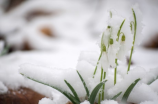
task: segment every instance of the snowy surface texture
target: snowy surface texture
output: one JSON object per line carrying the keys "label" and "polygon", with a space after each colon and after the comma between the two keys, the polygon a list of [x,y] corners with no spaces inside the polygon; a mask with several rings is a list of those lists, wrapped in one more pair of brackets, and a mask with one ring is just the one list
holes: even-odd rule
{"label": "snowy surface texture", "polygon": [[102,101],[101,104],[118,104],[116,101],[112,100],[104,100],[106,101]]}
{"label": "snowy surface texture", "polygon": [[[51,88],[35,82],[23,77],[20,73],[23,73],[28,76],[34,78],[62,89],[71,92],[64,82],[64,78],[66,80],[74,87],[83,103],[80,104],[88,104],[90,103],[84,100],[86,93],[82,84],[76,72],[77,69],[83,77],[90,91],[100,82],[100,71],[98,69],[94,79],[92,76],[100,53],[100,49],[96,44],[99,39],[100,41],[99,35],[104,31],[107,26],[108,15],[107,12],[111,10],[116,11],[116,15],[125,18],[129,18],[131,15],[131,7],[136,3],[138,4],[132,8],[137,8],[138,5],[142,11],[142,17],[143,15],[142,23],[145,25],[139,29],[138,33],[140,33],[137,42],[142,44],[148,41],[150,36],[158,32],[158,22],[157,24],[158,13],[157,0],[149,1],[151,0],[119,0],[99,0],[90,1],[92,0],[74,0],[76,1],[68,0],[56,0],[45,2],[45,0],[40,0],[37,4],[36,0],[28,0],[20,6],[11,11],[6,16],[3,12],[0,7],[0,32],[6,35],[6,40],[9,45],[16,46],[17,49],[22,47],[22,42],[26,39],[31,44],[32,48],[37,49],[42,51],[16,52],[0,57],[0,94],[7,92],[8,88],[12,89],[16,89],[20,87],[28,87],[48,97],[39,101],[39,104],[65,104],[69,101],[66,97],[57,91]],[[105,98],[110,99],[120,91],[124,92],[131,83],[137,78],[141,78],[141,80],[135,87],[129,97],[128,102],[131,102],[141,104],[157,104],[158,100],[158,79],[149,85],[147,84],[158,77],[158,50],[149,50],[138,47],[135,48],[132,60],[134,64],[131,70],[127,76],[127,67],[126,62],[122,59],[126,57],[119,53],[119,59],[124,62],[119,62],[117,79],[117,83],[114,87],[113,82],[114,70],[111,68],[107,69],[108,73],[106,79],[108,79],[105,86]],[[47,11],[57,11],[56,16],[44,17],[39,17],[28,23],[23,17],[32,9],[38,9],[39,7]],[[50,26],[54,31],[57,38],[48,38],[38,31],[41,26]],[[110,100],[101,101],[101,104],[119,104],[116,101]],[[128,52],[128,47],[123,44],[122,50]],[[130,37],[128,37],[126,43],[130,45],[131,43]],[[3,42],[0,42],[0,53],[3,46]],[[122,97],[122,94],[117,99],[119,102]],[[19,28],[19,31],[11,32]],[[97,67],[101,67],[100,63]],[[126,30],[126,27],[121,29]],[[141,34],[140,31],[144,28]],[[123,32],[128,33],[128,30]],[[138,10],[138,15],[140,14]]]}
{"label": "snowy surface texture", "polygon": [[0,81],[0,94],[6,93],[8,90],[6,86]]}
{"label": "snowy surface texture", "polygon": [[39,104],[56,104],[58,103],[53,103],[53,101],[52,100],[47,98],[43,98],[43,99],[39,101]]}
{"label": "snowy surface texture", "polygon": [[84,100],[86,101],[83,102],[79,104],[90,104],[89,101]]}

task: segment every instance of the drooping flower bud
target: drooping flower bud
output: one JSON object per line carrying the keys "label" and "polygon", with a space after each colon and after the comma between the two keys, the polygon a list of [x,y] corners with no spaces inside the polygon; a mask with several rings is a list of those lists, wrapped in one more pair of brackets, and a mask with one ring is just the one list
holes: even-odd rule
{"label": "drooping flower bud", "polygon": [[101,45],[101,52],[106,52],[106,47],[103,42]]}
{"label": "drooping flower bud", "polygon": [[111,46],[113,44],[113,40],[114,39],[110,38],[109,43]]}
{"label": "drooping flower bud", "polygon": [[124,41],[125,41],[125,35],[123,33],[121,40]]}

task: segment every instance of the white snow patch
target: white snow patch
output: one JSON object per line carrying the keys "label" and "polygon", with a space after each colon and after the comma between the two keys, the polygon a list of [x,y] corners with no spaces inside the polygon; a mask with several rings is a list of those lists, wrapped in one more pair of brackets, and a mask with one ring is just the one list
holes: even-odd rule
{"label": "white snow patch", "polygon": [[47,98],[42,98],[39,102],[38,104],[56,104],[58,103],[54,103],[51,99]]}
{"label": "white snow patch", "polygon": [[8,90],[8,89],[0,80],[0,94],[6,93]]}
{"label": "white snow patch", "polygon": [[102,104],[118,104],[118,102],[113,100],[105,100],[100,103]]}
{"label": "white snow patch", "polygon": [[156,101],[148,101],[142,102],[139,104],[157,104],[158,102],[158,100],[154,100]]}
{"label": "white snow patch", "polygon": [[86,100],[83,102],[79,104],[90,104],[90,102]]}

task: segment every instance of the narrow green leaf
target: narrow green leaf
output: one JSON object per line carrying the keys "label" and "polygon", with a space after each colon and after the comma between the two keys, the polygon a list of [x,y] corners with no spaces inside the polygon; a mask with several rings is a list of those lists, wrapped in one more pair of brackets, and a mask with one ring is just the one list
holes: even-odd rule
{"label": "narrow green leaf", "polygon": [[155,79],[153,79],[147,83],[149,85],[158,79],[158,75]]}
{"label": "narrow green leaf", "polygon": [[89,91],[87,86],[84,80],[78,71],[77,72],[83,84],[87,94],[87,95],[89,99]]}
{"label": "narrow green leaf", "polygon": [[116,98],[123,92],[119,92],[119,93],[115,95],[112,99],[112,100],[116,100]]}
{"label": "narrow green leaf", "polygon": [[69,83],[65,80],[64,80],[67,85],[77,100],[80,102],[79,98],[76,92],[72,86],[69,84],[71,83]]}
{"label": "narrow green leaf", "polygon": [[133,8],[132,9],[134,20],[134,40],[133,44],[134,44],[136,35],[137,27],[137,21],[135,12]]}
{"label": "narrow green leaf", "polygon": [[123,103],[124,102],[127,102],[127,100],[131,92],[140,79],[141,78],[139,78],[135,80],[127,89],[122,98]]}
{"label": "narrow green leaf", "polygon": [[102,82],[101,82],[95,87],[91,93],[90,98],[89,96],[89,100],[90,104],[94,104],[95,99],[97,94],[100,89],[105,83],[107,80],[106,80]]}
{"label": "narrow green leaf", "polygon": [[62,90],[57,87],[51,85],[40,81],[33,78],[27,76],[21,73],[20,74],[29,79],[42,84],[45,85],[46,85],[55,89],[60,92],[64,95],[74,104],[80,104],[80,102],[78,100],[77,101],[73,95],[67,92]]}

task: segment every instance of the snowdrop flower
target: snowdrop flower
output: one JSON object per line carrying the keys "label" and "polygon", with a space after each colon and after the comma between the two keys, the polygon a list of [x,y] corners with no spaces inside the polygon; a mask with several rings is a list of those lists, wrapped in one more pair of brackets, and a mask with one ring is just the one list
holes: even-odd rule
{"label": "snowdrop flower", "polygon": [[109,64],[109,68],[110,66],[115,67],[116,65],[115,60],[117,57],[117,53],[119,49],[119,43],[115,40],[118,38],[117,34],[121,24],[124,19],[123,17],[119,16],[115,13],[114,15],[110,13],[112,15],[110,19],[108,21],[108,26],[106,30],[103,38],[103,42],[104,44],[107,48],[107,55]]}
{"label": "snowdrop flower", "polygon": [[100,63],[104,70],[104,72],[107,72],[108,71],[109,65],[108,57],[106,52],[104,52],[103,51],[102,56],[100,60]]}
{"label": "snowdrop flower", "polygon": [[126,21],[125,21],[123,26],[122,26],[120,38],[119,37],[120,48],[118,52],[117,56],[120,61],[125,61],[125,57],[128,52],[131,48],[133,40],[133,36],[129,27],[130,27],[130,23],[126,18]]}
{"label": "snowdrop flower", "polygon": [[113,68],[116,67],[115,59],[117,58],[117,53],[119,49],[119,45],[118,42],[114,41],[114,43],[109,45],[108,52],[108,59],[109,63]]}
{"label": "snowdrop flower", "polygon": [[101,41],[103,42],[105,46],[108,46],[109,42],[110,35],[112,31],[112,28],[109,26],[106,27],[108,28],[104,31],[103,36]]}
{"label": "snowdrop flower", "polygon": [[117,38],[118,37],[117,34],[121,24],[124,19],[124,18],[116,14],[112,14],[112,18],[110,20],[109,18],[108,25],[109,26],[111,26],[112,30],[111,34],[111,38],[115,41]]}
{"label": "snowdrop flower", "polygon": [[[101,40],[103,39],[103,42],[106,47],[109,45],[109,40],[112,39],[114,40],[112,41],[115,41],[117,37],[117,33],[123,20],[124,20],[124,18],[118,15],[117,14],[114,10],[114,14],[111,12],[110,12],[108,21],[107,22],[107,26],[104,32],[103,31],[104,36],[102,35],[103,36]],[[101,43],[101,42],[102,41],[97,42],[99,43],[99,47]],[[112,19],[110,15],[110,13],[112,15]]]}

